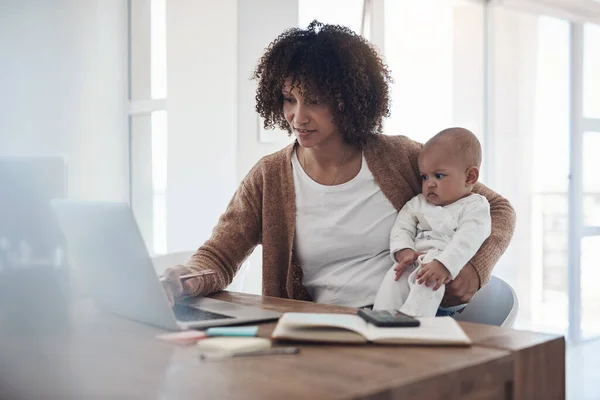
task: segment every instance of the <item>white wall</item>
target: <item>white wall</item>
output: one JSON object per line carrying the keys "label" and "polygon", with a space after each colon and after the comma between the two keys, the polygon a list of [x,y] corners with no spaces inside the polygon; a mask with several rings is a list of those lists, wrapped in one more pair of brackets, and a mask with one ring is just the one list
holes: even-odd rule
{"label": "white wall", "polygon": [[236,188],[237,110],[237,4],[233,1],[195,0],[168,0],[167,5],[167,75],[168,150],[167,207],[167,248],[169,252],[195,249],[207,239]]}
{"label": "white wall", "polygon": [[[167,205],[167,252],[194,250],[208,238],[240,181],[261,157],[278,150],[291,140],[285,135],[273,143],[258,143],[258,116],[254,110],[256,82],[250,80],[253,71],[264,50],[284,29],[297,25],[298,1],[258,0],[254,1],[168,0],[167,5],[167,61],[168,162]],[[258,251],[253,259],[251,272],[239,274],[231,288],[238,290],[260,291],[260,255]]]}
{"label": "white wall", "polygon": [[242,179],[257,161],[263,156],[279,150],[292,140],[284,133],[272,143],[260,143],[258,139],[259,133],[258,115],[255,110],[256,81],[250,79],[260,58],[269,44],[286,29],[296,27],[298,23],[298,0],[256,0],[252,1],[238,0],[238,95],[237,99],[238,111],[238,180]]}
{"label": "white wall", "polygon": [[69,158],[69,194],[73,198],[127,201],[129,194],[128,164],[127,107],[127,8],[125,0],[56,0],[51,2],[30,0],[0,0],[0,89],[0,156],[65,155]]}
{"label": "white wall", "polygon": [[[255,68],[266,47],[280,34],[286,29],[297,26],[298,20],[298,0],[256,0],[252,1],[238,0],[237,75],[238,79],[237,94],[238,119],[237,126],[238,143],[237,154],[237,182],[241,181],[256,162],[263,156],[279,150],[292,141],[284,132],[271,143],[260,143],[258,139],[259,135],[259,126],[258,115],[255,110],[255,100],[256,82],[250,79]],[[234,284],[238,284],[239,289],[253,293],[260,293],[262,280],[262,259],[261,250],[259,246],[250,257]]]}

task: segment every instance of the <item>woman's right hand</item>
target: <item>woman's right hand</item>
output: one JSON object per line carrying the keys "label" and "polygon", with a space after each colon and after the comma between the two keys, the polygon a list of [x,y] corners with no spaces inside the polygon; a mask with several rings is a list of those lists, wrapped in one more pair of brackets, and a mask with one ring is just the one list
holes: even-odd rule
{"label": "woman's right hand", "polygon": [[196,271],[181,265],[166,269],[163,275],[164,279],[162,283],[171,307],[175,304],[175,299],[179,297],[192,294],[197,291],[200,285],[201,281],[200,282],[201,277],[194,277],[186,279],[182,281],[179,277]]}

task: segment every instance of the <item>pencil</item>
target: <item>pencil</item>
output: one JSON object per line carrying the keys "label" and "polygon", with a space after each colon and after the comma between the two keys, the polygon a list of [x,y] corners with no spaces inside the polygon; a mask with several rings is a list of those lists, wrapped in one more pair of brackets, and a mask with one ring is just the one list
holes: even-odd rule
{"label": "pencil", "polygon": [[260,350],[246,351],[229,352],[205,353],[200,354],[200,360],[221,360],[236,357],[258,356],[273,355],[282,355],[295,354],[299,353],[299,348],[295,347],[274,347]]}
{"label": "pencil", "polygon": [[[213,270],[205,270],[205,271],[180,275],[179,278],[182,281],[192,278],[201,276],[214,274],[216,272]],[[160,277],[160,282],[163,282],[167,280],[167,278],[163,276],[164,277]]]}

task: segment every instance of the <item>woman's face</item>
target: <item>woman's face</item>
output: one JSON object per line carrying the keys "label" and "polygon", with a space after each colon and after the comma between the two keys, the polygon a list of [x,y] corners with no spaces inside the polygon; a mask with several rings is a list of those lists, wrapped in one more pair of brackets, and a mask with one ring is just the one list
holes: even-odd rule
{"label": "woman's face", "polygon": [[283,111],[285,118],[289,124],[300,145],[305,148],[309,148],[324,144],[332,139],[336,140],[340,139],[335,125],[333,121],[333,114],[330,106],[325,103],[321,103],[316,99],[307,100],[300,94],[300,90],[297,85],[292,87],[291,79],[287,79],[282,89],[283,99]]}

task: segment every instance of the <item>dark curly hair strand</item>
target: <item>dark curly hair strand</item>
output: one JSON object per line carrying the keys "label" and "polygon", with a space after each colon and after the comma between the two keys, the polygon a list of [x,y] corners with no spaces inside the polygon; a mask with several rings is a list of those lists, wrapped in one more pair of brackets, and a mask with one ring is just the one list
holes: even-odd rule
{"label": "dark curly hair strand", "polygon": [[286,79],[291,78],[293,86],[301,88],[301,94],[308,102],[317,99],[330,105],[334,116],[334,121],[345,141],[352,145],[364,145],[372,136],[382,132],[383,117],[389,116],[389,84],[392,80],[390,72],[374,47],[364,38],[344,26],[323,24],[315,20],[305,29],[293,28],[285,31],[269,45],[254,72],[253,77],[259,82],[256,94],[256,110],[264,120],[265,129],[279,127],[291,133],[290,127],[284,117],[282,88]]}

